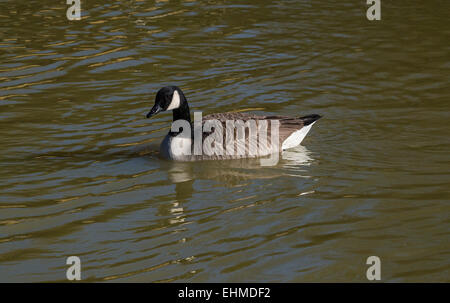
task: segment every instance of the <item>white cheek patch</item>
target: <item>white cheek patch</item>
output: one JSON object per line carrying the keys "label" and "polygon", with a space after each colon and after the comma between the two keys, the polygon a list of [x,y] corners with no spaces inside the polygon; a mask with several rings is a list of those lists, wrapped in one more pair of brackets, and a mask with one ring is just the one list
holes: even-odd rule
{"label": "white cheek patch", "polygon": [[171,110],[176,109],[180,107],[180,98],[179,94],[177,90],[175,90],[173,94],[173,96],[170,104],[167,110]]}

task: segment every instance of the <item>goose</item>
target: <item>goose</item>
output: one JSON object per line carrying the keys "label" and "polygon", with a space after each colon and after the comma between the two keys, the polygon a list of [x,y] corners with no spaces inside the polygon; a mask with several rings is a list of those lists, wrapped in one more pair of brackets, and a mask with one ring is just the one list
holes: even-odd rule
{"label": "goose", "polygon": [[[235,112],[216,113],[207,115],[200,119],[201,129],[201,134],[196,133],[196,121],[192,122],[188,102],[182,90],[176,86],[167,86],[162,88],[157,92],[154,105],[145,117],[150,118],[163,111],[172,111],[173,117],[172,127],[161,143],[160,152],[163,157],[171,160],[180,161],[213,160],[249,158],[265,156],[298,146],[303,140],[313,125],[321,116],[317,114],[312,114],[300,117],[294,117],[278,115],[258,115],[249,113]],[[241,121],[245,126],[240,134],[241,141],[229,141],[238,138],[239,133],[238,129],[232,129],[228,134],[227,125],[229,121]],[[251,126],[256,126],[257,130],[266,128],[266,133],[257,134],[266,134],[269,138],[263,145],[252,133]],[[196,152],[196,136],[201,137],[199,148]],[[206,145],[206,142],[213,142],[214,144]],[[278,134],[278,140],[273,135]],[[194,113],[195,120],[198,113]],[[173,126],[178,123],[178,128]],[[221,149],[215,149],[218,145]]]}

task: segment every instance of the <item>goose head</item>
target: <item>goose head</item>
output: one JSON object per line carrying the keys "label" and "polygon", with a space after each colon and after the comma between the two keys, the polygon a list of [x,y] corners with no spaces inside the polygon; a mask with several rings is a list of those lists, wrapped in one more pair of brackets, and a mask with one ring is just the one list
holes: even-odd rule
{"label": "goose head", "polygon": [[187,101],[181,89],[176,86],[167,86],[160,89],[157,93],[155,99],[155,103],[151,110],[146,116],[148,118],[152,117],[160,112],[172,110],[175,111],[185,111],[186,109],[189,114],[189,110],[187,106]]}

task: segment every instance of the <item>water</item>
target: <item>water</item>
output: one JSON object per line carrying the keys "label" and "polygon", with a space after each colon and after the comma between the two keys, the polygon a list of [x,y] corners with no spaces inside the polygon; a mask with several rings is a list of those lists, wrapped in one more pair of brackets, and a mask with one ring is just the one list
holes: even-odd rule
{"label": "water", "polygon": [[[450,28],[448,20],[449,1],[382,1],[382,21],[367,21],[365,1],[332,2],[323,1],[82,1],[83,20],[67,21],[65,1],[1,1],[0,6],[0,141],[0,282],[66,281],[67,256],[81,257],[83,281],[295,282],[314,281],[366,281],[366,258],[379,255],[382,263],[382,281],[450,281],[449,210],[449,114]],[[144,119],[158,89],[171,83],[182,87],[193,109],[208,113],[240,110],[274,114],[298,115],[315,113],[323,115],[300,147],[286,153],[276,167],[261,167],[254,160],[173,164],[158,157],[158,145],[169,128],[171,114],[161,114],[150,120]]]}

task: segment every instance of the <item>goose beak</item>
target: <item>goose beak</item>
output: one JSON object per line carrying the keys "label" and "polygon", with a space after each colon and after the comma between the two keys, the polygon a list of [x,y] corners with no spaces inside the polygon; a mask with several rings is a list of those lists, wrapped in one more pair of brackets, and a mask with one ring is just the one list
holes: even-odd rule
{"label": "goose beak", "polygon": [[151,110],[146,116],[146,118],[149,118],[153,116],[162,111],[162,109],[159,105],[155,104]]}

